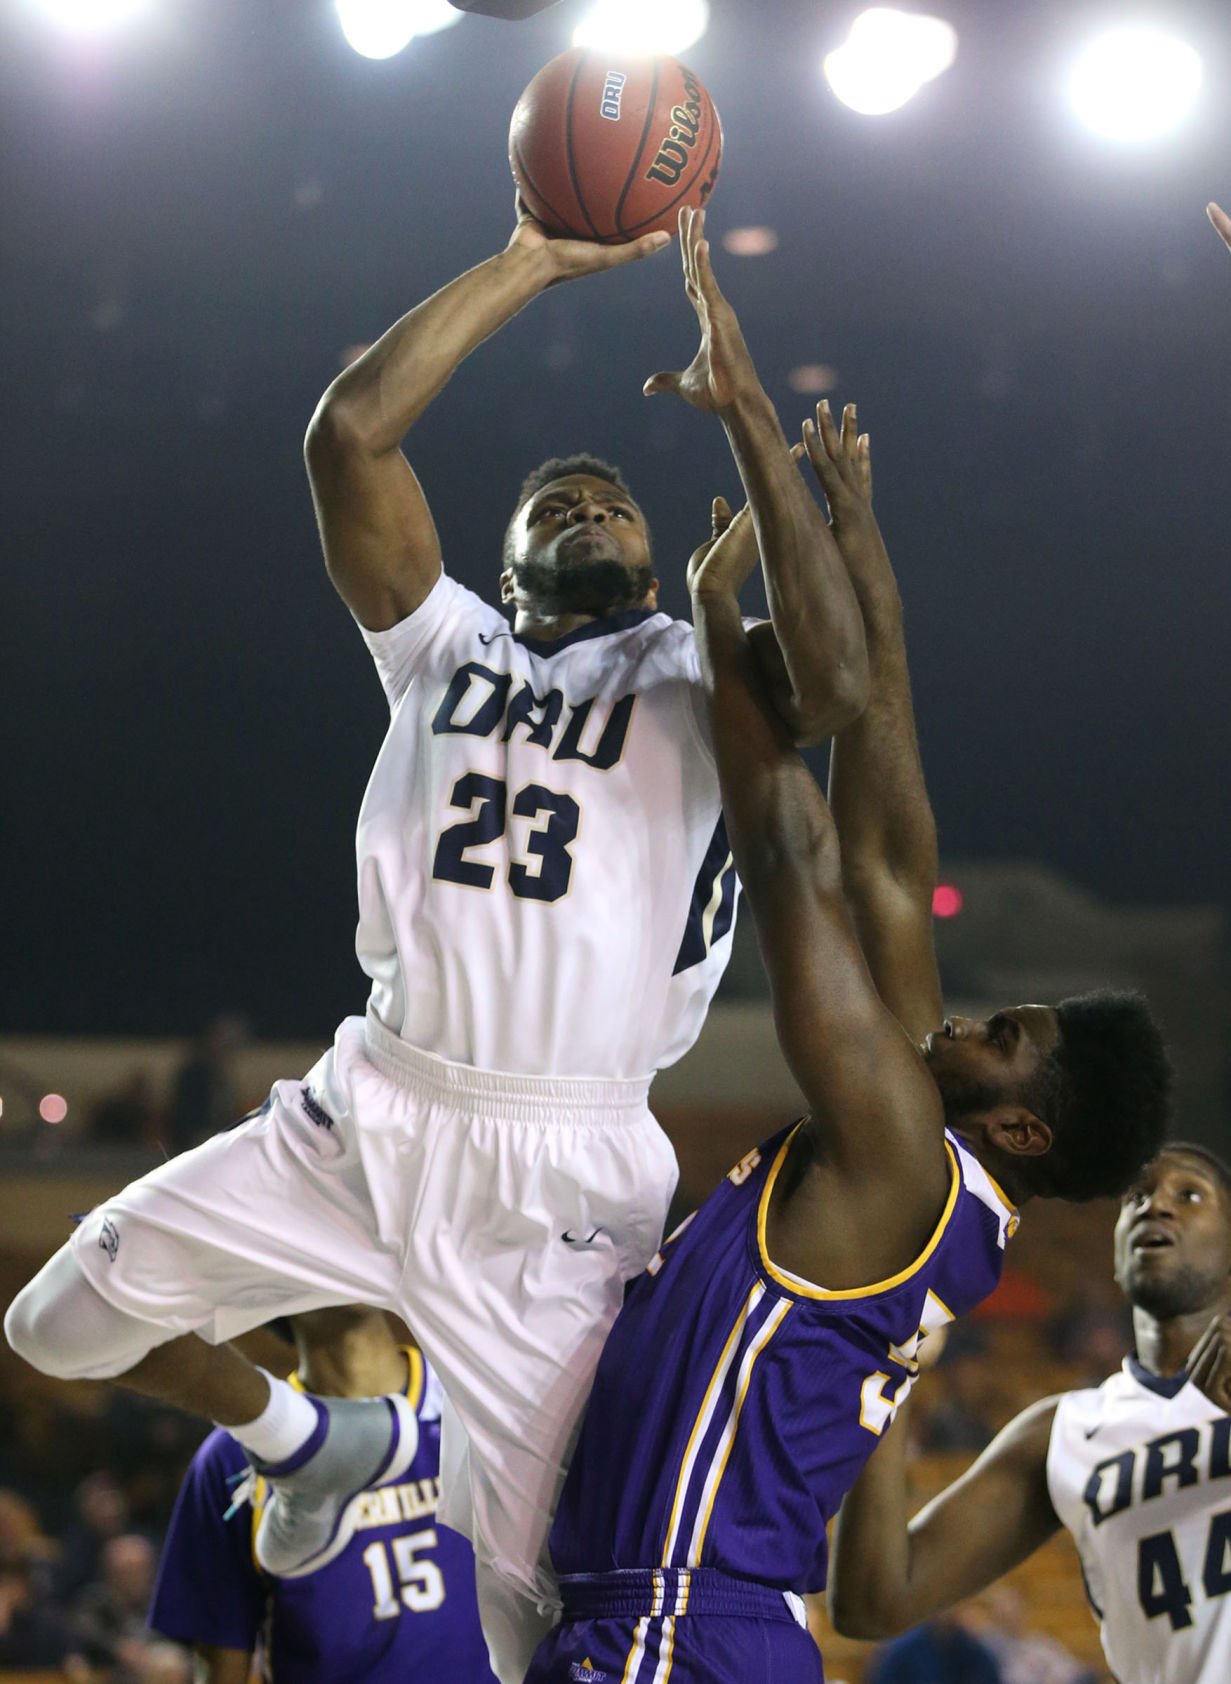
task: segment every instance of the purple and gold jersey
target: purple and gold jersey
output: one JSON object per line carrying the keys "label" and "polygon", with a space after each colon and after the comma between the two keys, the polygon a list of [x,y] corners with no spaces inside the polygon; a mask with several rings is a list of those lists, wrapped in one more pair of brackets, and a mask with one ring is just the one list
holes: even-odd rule
{"label": "purple and gold jersey", "polygon": [[549,1543],[570,1619],[570,1606],[597,1608],[593,1577],[652,1570],[663,1591],[656,1614],[686,1613],[690,1578],[738,1597],[737,1579],[796,1596],[824,1588],[827,1563],[826,1526],[919,1372],[915,1352],[922,1336],[973,1307],[996,1287],[1016,1213],[978,1162],[949,1134],[950,1192],[937,1228],[915,1263],[892,1278],[856,1290],[828,1291],[792,1276],[769,1260],[765,1240],[767,1207],[794,1130],[786,1130],[742,1160],[698,1211],[676,1232],[633,1286],[607,1341]]}
{"label": "purple and gold jersey", "polygon": [[359,1510],[354,1538],[333,1562],[305,1578],[279,1580],[257,1567],[252,1542],[265,1494],[260,1480],[252,1508],[245,1504],[225,1519],[236,1477],[248,1467],[248,1455],[229,1434],[216,1429],[198,1450],[181,1487],[162,1557],[150,1620],[154,1629],[183,1642],[259,1653],[262,1678],[276,1684],[397,1684],[418,1678],[448,1680],[450,1684],[495,1684],[478,1619],[473,1554],[469,1542],[436,1522],[440,1426],[440,1385],[417,1351],[411,1350],[408,1394],[420,1419],[419,1449],[411,1466],[398,1481],[368,1490],[354,1500]]}

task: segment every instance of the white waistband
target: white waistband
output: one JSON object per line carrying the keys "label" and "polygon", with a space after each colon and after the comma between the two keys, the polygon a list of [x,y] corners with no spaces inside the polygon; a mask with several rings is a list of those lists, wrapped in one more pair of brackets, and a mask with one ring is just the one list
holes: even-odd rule
{"label": "white waistband", "polygon": [[368,1061],[390,1079],[427,1097],[479,1115],[529,1122],[580,1121],[605,1124],[633,1122],[646,1113],[651,1076],[627,1079],[516,1075],[458,1064],[404,1042],[368,1010],[364,1026],[365,1050]]}

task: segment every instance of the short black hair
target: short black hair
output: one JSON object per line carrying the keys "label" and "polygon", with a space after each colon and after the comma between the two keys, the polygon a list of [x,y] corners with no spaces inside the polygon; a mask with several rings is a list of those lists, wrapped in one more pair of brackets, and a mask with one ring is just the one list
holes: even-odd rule
{"label": "short black hair", "polygon": [[539,491],[555,480],[575,475],[585,475],[607,481],[627,496],[632,496],[621,469],[589,453],[579,453],[566,457],[554,457],[546,460],[530,473],[523,482],[518,497],[514,515]]}
{"label": "short black hair", "polygon": [[1144,998],[1138,993],[1102,990],[1063,999],[1055,1009],[1060,1037],[1042,1078],[1046,1088],[1040,1113],[1053,1130],[1052,1149],[1036,1160],[1039,1194],[1077,1201],[1122,1194],[1162,1147],[1171,1109],[1172,1069],[1160,1031]]}

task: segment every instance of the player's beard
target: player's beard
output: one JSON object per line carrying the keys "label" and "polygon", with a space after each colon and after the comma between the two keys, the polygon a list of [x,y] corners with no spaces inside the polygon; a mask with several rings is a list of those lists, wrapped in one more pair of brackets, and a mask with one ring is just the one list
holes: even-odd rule
{"label": "player's beard", "polygon": [[533,602],[536,611],[545,619],[571,614],[607,615],[641,607],[652,587],[654,575],[649,563],[631,567],[609,556],[563,563],[550,555],[516,563],[511,567],[518,595]]}
{"label": "player's beard", "polygon": [[1183,1265],[1159,1278],[1135,1276],[1130,1261],[1126,1290],[1131,1305],[1161,1322],[1205,1312],[1212,1315],[1217,1307],[1226,1285],[1224,1276],[1203,1273],[1193,1265]]}
{"label": "player's beard", "polygon": [[942,1097],[946,1125],[959,1133],[962,1122],[971,1116],[990,1111],[1004,1104],[1006,1097],[1003,1091],[958,1072],[932,1068],[932,1074]]}

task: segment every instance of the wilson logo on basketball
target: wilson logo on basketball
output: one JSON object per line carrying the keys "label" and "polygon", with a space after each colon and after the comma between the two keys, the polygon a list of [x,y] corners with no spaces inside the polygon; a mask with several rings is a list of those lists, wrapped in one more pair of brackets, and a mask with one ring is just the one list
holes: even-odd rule
{"label": "wilson logo on basketball", "polygon": [[663,140],[645,178],[670,187],[679,183],[697,141],[702,119],[702,90],[693,77],[685,71],[684,78],[685,103],[674,106],[671,111],[671,126]]}
{"label": "wilson logo on basketball", "polygon": [[606,76],[600,108],[600,113],[603,118],[613,121],[620,121],[623,93],[627,78],[625,74],[611,70]]}

